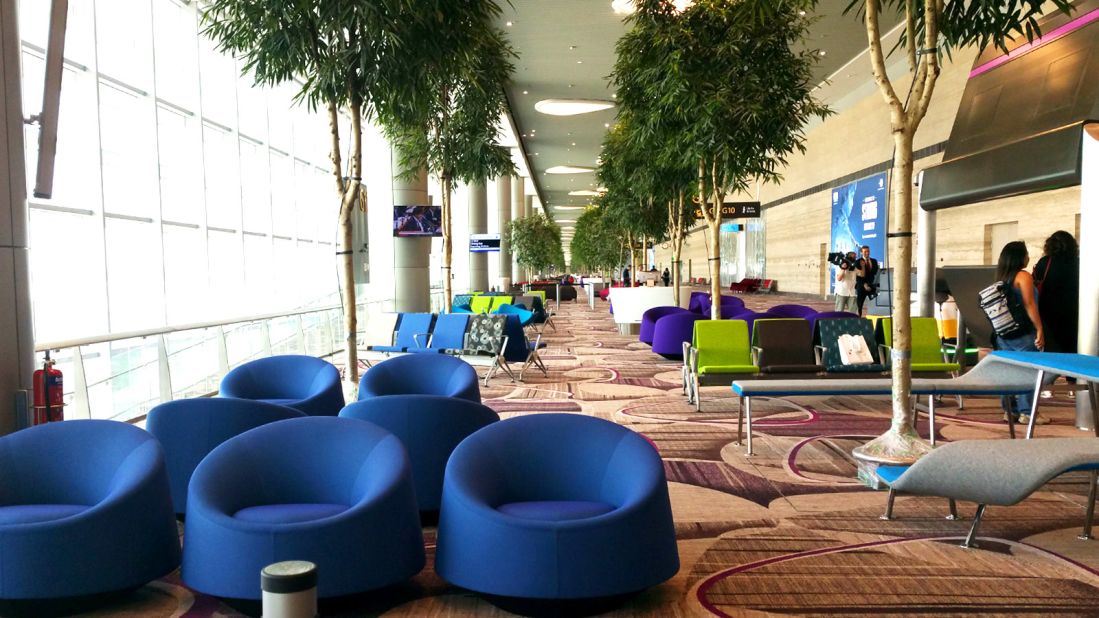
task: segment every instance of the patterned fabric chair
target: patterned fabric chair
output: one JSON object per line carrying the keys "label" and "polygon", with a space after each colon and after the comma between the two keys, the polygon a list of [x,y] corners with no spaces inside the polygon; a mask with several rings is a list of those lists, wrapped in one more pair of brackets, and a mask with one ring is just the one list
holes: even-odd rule
{"label": "patterned fabric chair", "polygon": [[818,321],[823,319],[832,318],[858,318],[859,316],[853,313],[842,311],[829,311],[825,312],[819,312],[808,317],[805,319],[808,321],[813,338],[813,344],[818,345],[820,340],[818,331],[816,327]]}
{"label": "patterned fabric chair", "polygon": [[[874,336],[874,328],[870,321],[862,318],[834,318],[817,321],[818,327],[820,332],[821,344],[817,349],[819,362],[824,366],[827,374],[852,375],[883,372],[886,368],[881,364]],[[844,365],[841,359],[838,343],[839,337],[846,334],[863,337],[869,350],[874,362],[869,364],[860,364]]]}
{"label": "patterned fabric chair", "polygon": [[501,369],[515,380],[515,376],[504,357],[505,348],[508,341],[505,333],[507,316],[503,315],[490,315],[478,314],[470,316],[469,327],[464,348],[460,353],[465,356],[476,356],[489,357],[493,360],[489,370],[485,375],[484,384],[488,386],[488,381]]}

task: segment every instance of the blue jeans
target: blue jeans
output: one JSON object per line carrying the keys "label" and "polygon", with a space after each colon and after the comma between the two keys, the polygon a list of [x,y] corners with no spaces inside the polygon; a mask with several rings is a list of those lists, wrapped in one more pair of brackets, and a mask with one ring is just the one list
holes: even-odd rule
{"label": "blue jeans", "polygon": [[[1035,333],[1032,331],[1013,338],[1005,338],[997,336],[995,342],[995,348],[999,350],[1020,351],[1038,351],[1035,342]],[[1015,414],[1031,414],[1032,394],[1014,396],[1015,406],[1011,407],[1011,396],[1002,398],[1004,409],[1009,411],[1013,410]]]}

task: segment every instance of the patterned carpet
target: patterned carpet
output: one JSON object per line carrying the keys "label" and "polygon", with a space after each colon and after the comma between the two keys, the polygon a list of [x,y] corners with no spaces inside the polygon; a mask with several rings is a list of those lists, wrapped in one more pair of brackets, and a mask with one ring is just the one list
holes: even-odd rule
{"label": "patterned carpet", "polygon": [[[975,505],[960,504],[962,521],[946,521],[946,500],[898,497],[894,521],[880,521],[886,496],[857,484],[850,449],[889,427],[886,397],[837,397],[758,401],[754,457],[736,444],[737,403],[727,387],[703,388],[703,412],[695,412],[681,393],[679,363],[661,359],[633,337],[618,335],[603,302],[593,311],[581,300],[562,305],[543,357],[551,372],[528,371],[524,385],[496,377],[482,396],[503,417],[544,412],[575,412],[612,420],[650,437],[665,458],[683,568],[671,581],[622,602],[605,613],[614,616],[710,616],[823,615],[835,616],[1010,615],[1099,616],[1099,541],[1077,541],[1084,516],[1086,475],[1064,474],[1017,507],[988,509],[981,531],[981,549],[966,550],[956,546],[969,527]],[[502,616],[511,614],[477,595],[450,586],[433,573],[434,529],[425,530],[429,565],[409,584],[323,608],[325,614],[353,616]],[[209,597],[190,593],[173,574],[90,616],[237,616],[239,612]],[[953,401],[943,401],[939,439],[1007,439],[997,400],[970,398],[961,412]],[[1072,404],[1065,394],[1043,401],[1043,411],[1054,423],[1039,429],[1039,437],[1075,436]],[[746,297],[751,309],[789,302],[828,306],[809,297],[784,294]]]}

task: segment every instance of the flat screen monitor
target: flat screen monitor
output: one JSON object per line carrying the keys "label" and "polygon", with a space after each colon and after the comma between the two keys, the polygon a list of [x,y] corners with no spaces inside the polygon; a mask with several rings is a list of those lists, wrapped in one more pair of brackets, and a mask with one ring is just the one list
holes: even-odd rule
{"label": "flat screen monitor", "polygon": [[394,207],[393,224],[393,235],[397,237],[442,236],[441,223],[441,206],[433,205],[403,205]]}
{"label": "flat screen monitor", "polygon": [[499,252],[501,248],[501,238],[500,234],[471,234],[470,239],[470,252]]}

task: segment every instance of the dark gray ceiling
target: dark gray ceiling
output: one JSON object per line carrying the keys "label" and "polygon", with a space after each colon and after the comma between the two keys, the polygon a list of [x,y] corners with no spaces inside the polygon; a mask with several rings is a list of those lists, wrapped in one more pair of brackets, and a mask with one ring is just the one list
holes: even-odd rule
{"label": "dark gray ceiling", "polygon": [[[591,198],[568,196],[568,191],[595,188],[595,174],[547,175],[544,170],[555,165],[595,166],[606,125],[614,121],[615,109],[574,116],[548,116],[533,109],[537,101],[552,98],[613,99],[608,79],[615,60],[614,45],[626,29],[621,16],[613,12],[610,0],[511,0],[511,6],[505,5],[499,24],[507,31],[519,55],[515,77],[507,92],[520,143],[530,162],[532,178],[547,212],[556,219],[575,219],[576,210],[562,211],[553,207],[586,205]],[[852,63],[848,70],[836,73],[867,48],[865,28],[855,16],[841,14],[848,0],[821,0],[808,46],[826,52],[817,68],[818,82],[835,74],[836,80],[869,75],[868,61]],[[882,32],[890,30],[899,20],[895,16],[883,21]]]}

